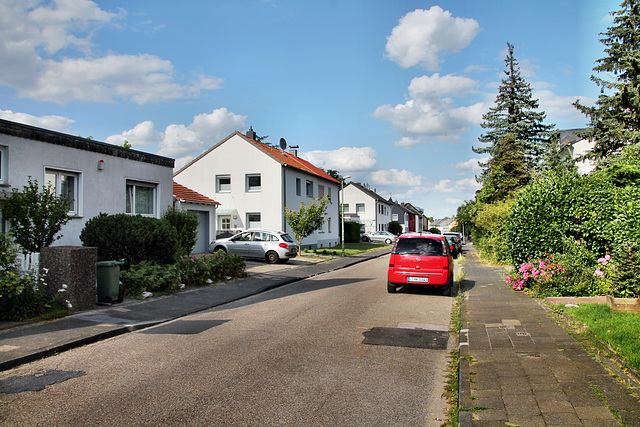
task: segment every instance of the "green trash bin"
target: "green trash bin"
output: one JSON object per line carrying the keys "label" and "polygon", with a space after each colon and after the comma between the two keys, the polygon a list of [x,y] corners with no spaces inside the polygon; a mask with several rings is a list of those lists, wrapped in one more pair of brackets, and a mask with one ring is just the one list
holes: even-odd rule
{"label": "green trash bin", "polygon": [[124,264],[123,262],[115,261],[103,261],[97,263],[97,293],[98,303],[111,303],[122,302],[122,298],[120,294],[119,285],[120,265]]}

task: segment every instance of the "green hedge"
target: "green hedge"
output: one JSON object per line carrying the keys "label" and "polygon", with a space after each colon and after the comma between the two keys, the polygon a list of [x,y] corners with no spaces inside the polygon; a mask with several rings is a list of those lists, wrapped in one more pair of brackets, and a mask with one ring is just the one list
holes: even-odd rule
{"label": "green hedge", "polygon": [[345,240],[345,243],[356,243],[360,242],[360,228],[361,228],[359,223],[348,221],[344,221],[345,232],[344,236]]}
{"label": "green hedge", "polygon": [[123,268],[127,269],[130,265],[144,261],[162,264],[172,264],[177,260],[179,252],[179,242],[177,229],[168,222],[154,218],[122,214],[108,215],[101,212],[99,215],[89,220],[81,232],[80,238],[84,246],[98,247],[98,260],[124,260],[125,264]]}

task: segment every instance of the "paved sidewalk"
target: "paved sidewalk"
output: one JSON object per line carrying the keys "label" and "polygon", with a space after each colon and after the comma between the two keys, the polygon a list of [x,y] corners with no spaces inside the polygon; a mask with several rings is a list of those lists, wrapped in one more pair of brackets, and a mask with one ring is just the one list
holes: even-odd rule
{"label": "paved sidewalk", "polygon": [[56,353],[118,335],[148,327],[253,295],[290,283],[320,274],[340,269],[390,253],[391,246],[379,250],[345,258],[336,258],[293,268],[286,268],[250,275],[246,278],[225,282],[212,286],[145,300],[127,300],[123,303],[109,306],[99,306],[94,310],[82,312],[53,321],[25,324],[0,330],[0,371],[5,370]]}
{"label": "paved sidewalk", "polygon": [[500,268],[484,265],[471,246],[466,245],[467,252],[464,268],[466,275],[463,285],[468,294],[461,307],[460,362],[460,406],[466,410],[460,412],[460,426],[502,426],[507,425],[532,426],[616,426],[620,425],[607,405],[616,413],[624,425],[640,427],[640,401],[629,393],[627,388],[611,377],[605,368],[592,358],[544,309],[541,302],[521,292],[513,292],[504,280],[504,271]]}

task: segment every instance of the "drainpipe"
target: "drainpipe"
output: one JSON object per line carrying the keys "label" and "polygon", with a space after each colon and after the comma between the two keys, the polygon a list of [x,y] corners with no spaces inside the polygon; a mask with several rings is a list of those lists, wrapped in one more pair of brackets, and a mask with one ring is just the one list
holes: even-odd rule
{"label": "drainpipe", "polygon": [[287,164],[282,165],[282,198],[283,202],[281,214],[282,216],[282,231],[286,233],[286,218],[284,215],[284,209],[287,205],[286,198],[286,170]]}

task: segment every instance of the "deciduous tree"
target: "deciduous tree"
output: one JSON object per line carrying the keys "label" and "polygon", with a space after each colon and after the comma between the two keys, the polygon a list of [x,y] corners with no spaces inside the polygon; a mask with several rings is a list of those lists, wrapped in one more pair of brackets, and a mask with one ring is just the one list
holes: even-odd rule
{"label": "deciduous tree", "polygon": [[301,203],[298,210],[294,211],[285,206],[284,210],[284,214],[290,227],[301,248],[303,239],[307,237],[317,230],[321,228],[323,223],[329,201],[328,196],[314,199],[308,204]]}

